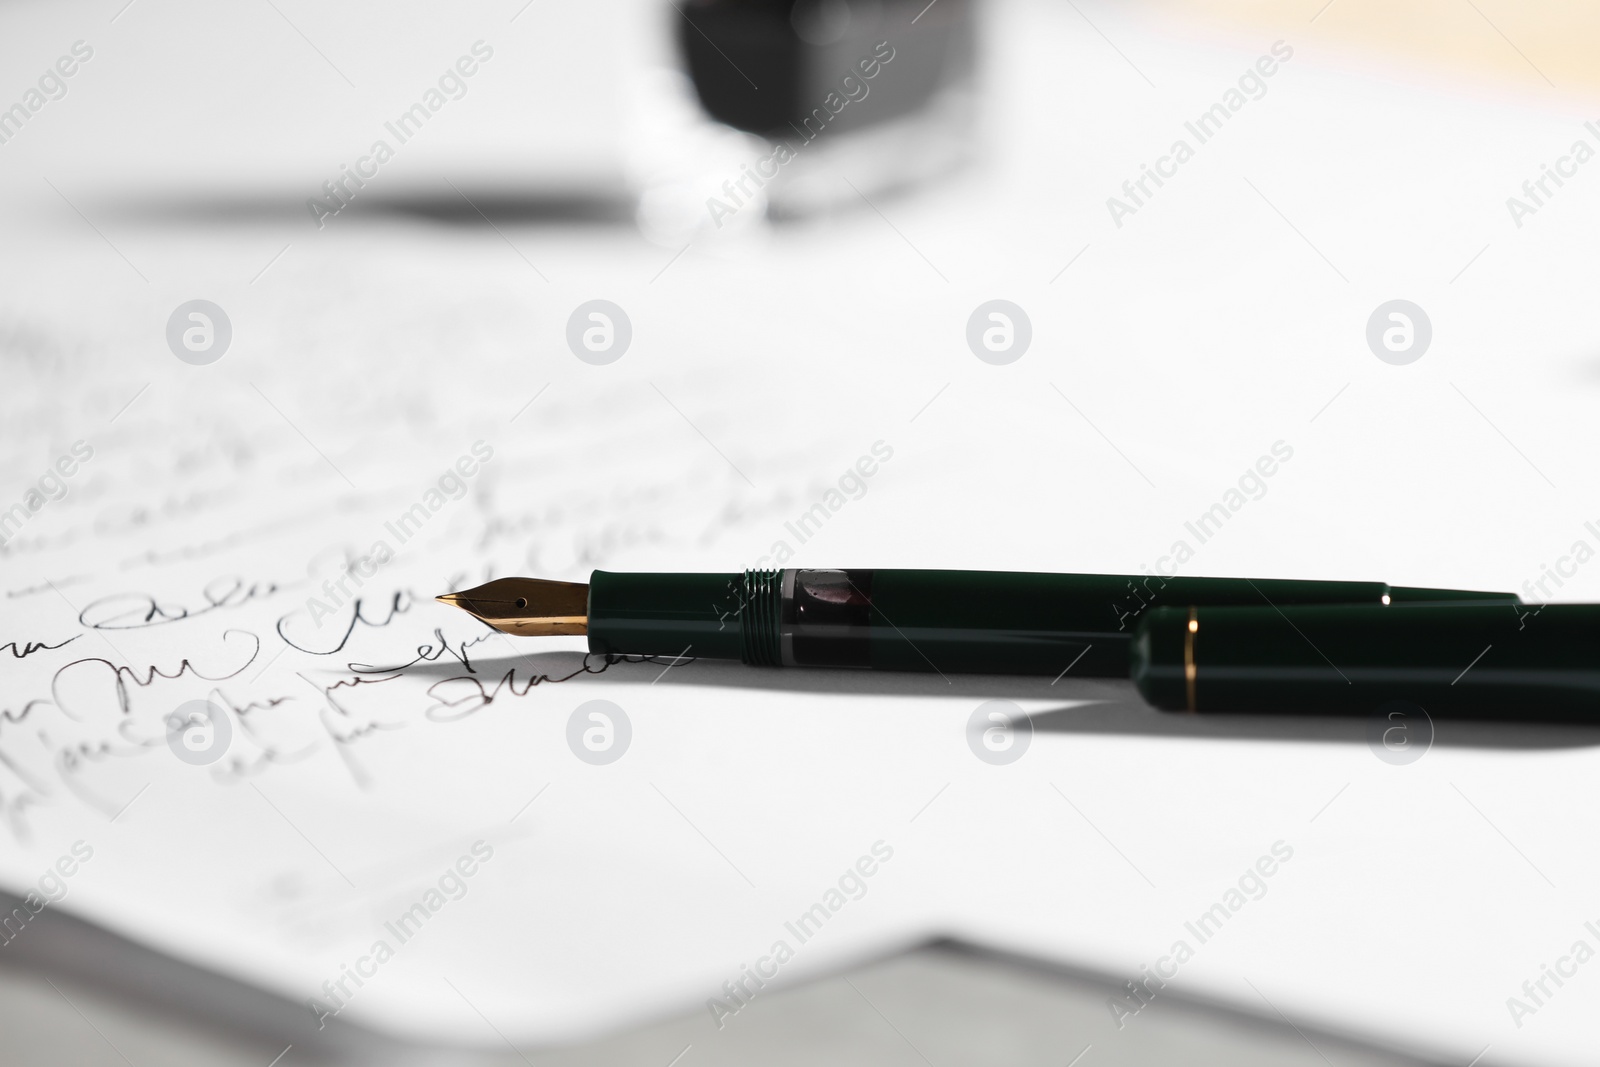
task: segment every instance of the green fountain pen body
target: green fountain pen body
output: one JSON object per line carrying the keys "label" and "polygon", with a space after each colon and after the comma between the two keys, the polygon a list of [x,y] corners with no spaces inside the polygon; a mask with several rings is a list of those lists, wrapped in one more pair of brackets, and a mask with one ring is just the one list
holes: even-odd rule
{"label": "green fountain pen body", "polygon": [[1433,717],[1513,719],[1600,723],[1600,604],[1437,604],[1397,603],[1389,607],[1350,605],[1280,605],[1275,609],[1220,607],[1155,608],[1142,618],[1131,649],[1131,677],[1147,701],[1164,710],[1233,713],[1368,715],[1395,701],[1416,704]]}
{"label": "green fountain pen body", "polygon": [[518,635],[587,634],[591,653],[727,659],[763,666],[850,667],[935,672],[1128,678],[1130,642],[1141,617],[1161,605],[1184,606],[1350,604],[1373,605],[1427,601],[1518,601],[1510,594],[1396,587],[1375,582],[897,569],[788,569],[725,573],[633,573],[594,570],[588,584],[509,577],[438,598],[463,608],[497,629]]}

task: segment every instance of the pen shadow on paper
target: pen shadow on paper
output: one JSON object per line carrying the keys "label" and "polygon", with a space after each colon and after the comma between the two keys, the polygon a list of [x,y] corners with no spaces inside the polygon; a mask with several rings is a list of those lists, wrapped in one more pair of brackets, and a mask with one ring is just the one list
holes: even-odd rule
{"label": "pen shadow on paper", "polygon": [[[727,661],[619,662],[590,674],[581,673],[585,657],[579,652],[552,651],[473,660],[478,675],[494,678],[516,668],[520,680],[527,672],[580,683],[601,677],[613,684],[735,688],[762,691],[879,697],[939,698],[978,701],[997,699],[1023,701],[1035,733],[1134,736],[1228,740],[1369,743],[1369,719],[1363,716],[1182,714],[1159,711],[1144,702],[1131,682],[1116,679],[970,675],[813,668],[783,670],[753,667]],[[1600,727],[1538,722],[1440,720],[1434,721],[1433,745],[1475,748],[1550,749],[1600,746]],[[460,665],[433,663],[414,666],[406,673],[443,678],[461,676]],[[1060,701],[1060,706],[1034,711],[1040,701]]]}
{"label": "pen shadow on paper", "polygon": [[[470,197],[444,186],[438,189],[418,188],[388,193],[371,193],[339,210],[341,223],[353,217],[372,220],[411,219],[484,230],[495,225],[578,225],[600,227],[632,227],[633,205],[623,191],[520,190],[491,186],[469,186]],[[305,201],[271,190],[185,195],[148,194],[100,198],[93,206],[106,217],[132,223],[211,225],[219,223],[290,223],[303,225],[315,220],[306,210]]]}

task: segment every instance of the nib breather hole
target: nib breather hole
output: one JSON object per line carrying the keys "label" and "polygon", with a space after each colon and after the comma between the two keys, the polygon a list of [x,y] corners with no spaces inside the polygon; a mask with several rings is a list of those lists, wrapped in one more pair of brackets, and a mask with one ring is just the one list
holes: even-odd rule
{"label": "nib breather hole", "polygon": [[528,603],[526,598],[518,598],[516,602],[516,607],[520,609],[525,609]]}

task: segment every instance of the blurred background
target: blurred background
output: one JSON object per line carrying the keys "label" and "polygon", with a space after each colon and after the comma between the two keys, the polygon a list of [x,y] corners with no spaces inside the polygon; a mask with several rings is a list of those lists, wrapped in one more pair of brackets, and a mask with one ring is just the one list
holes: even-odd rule
{"label": "blurred background", "polygon": [[[1394,767],[1354,732],[1303,740],[1268,728],[1209,732],[1149,714],[1122,687],[765,681],[700,666],[635,665],[526,693],[527,656],[495,647],[488,676],[521,670],[502,704],[445,730],[437,702],[466,625],[425,605],[386,634],[353,622],[348,651],[308,606],[477,440],[496,456],[364,592],[370,611],[506,572],[582,581],[590,569],[734,570],[788,548],[794,564],[1240,574],[1509,589],[1533,599],[1600,599],[1600,507],[1590,474],[1600,362],[1593,235],[1600,231],[1600,8],[1573,0],[514,0],[462,3],[0,2],[0,364],[6,371],[3,505],[25,508],[1,545],[0,780],[11,913],[75,840],[96,845],[69,892],[0,946],[2,1059],[19,1063],[471,1063],[1542,1064],[1590,1064],[1600,1043],[1600,968],[1539,986],[1550,965],[1600,943],[1593,736],[1440,734],[1422,759]],[[506,856],[494,877],[324,1027],[313,1006],[380,928],[481,832]],[[725,988],[874,840],[904,858],[748,1006]],[[229,772],[182,766],[136,724],[210,688],[243,632],[258,650],[229,680],[240,746]],[[1287,840],[1298,859],[1182,976],[1147,997],[1133,987],[1257,856]],[[628,708],[638,747],[604,772],[575,762],[559,738],[577,687]],[[1030,757],[1001,772],[964,750],[961,723],[987,697],[1015,699],[1037,722]],[[786,528],[876,444],[895,458],[812,539]],[[1189,529],[1263,454],[1284,465],[1214,538]],[[95,457],[40,509],[26,495],[81,440]],[[414,657],[379,692],[343,692],[372,665]],[[80,692],[68,659],[129,668]],[[534,661],[535,674],[579,663],[572,643]],[[300,719],[252,729],[252,700]]]}

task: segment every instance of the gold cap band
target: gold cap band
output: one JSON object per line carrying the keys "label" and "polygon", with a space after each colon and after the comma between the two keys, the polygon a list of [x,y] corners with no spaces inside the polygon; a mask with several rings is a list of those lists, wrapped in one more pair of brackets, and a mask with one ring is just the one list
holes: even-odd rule
{"label": "gold cap band", "polygon": [[1199,628],[1196,608],[1191,607],[1184,637],[1184,665],[1187,711],[1192,713],[1197,711],[1196,692],[1197,666],[1195,658],[1195,640]]}

